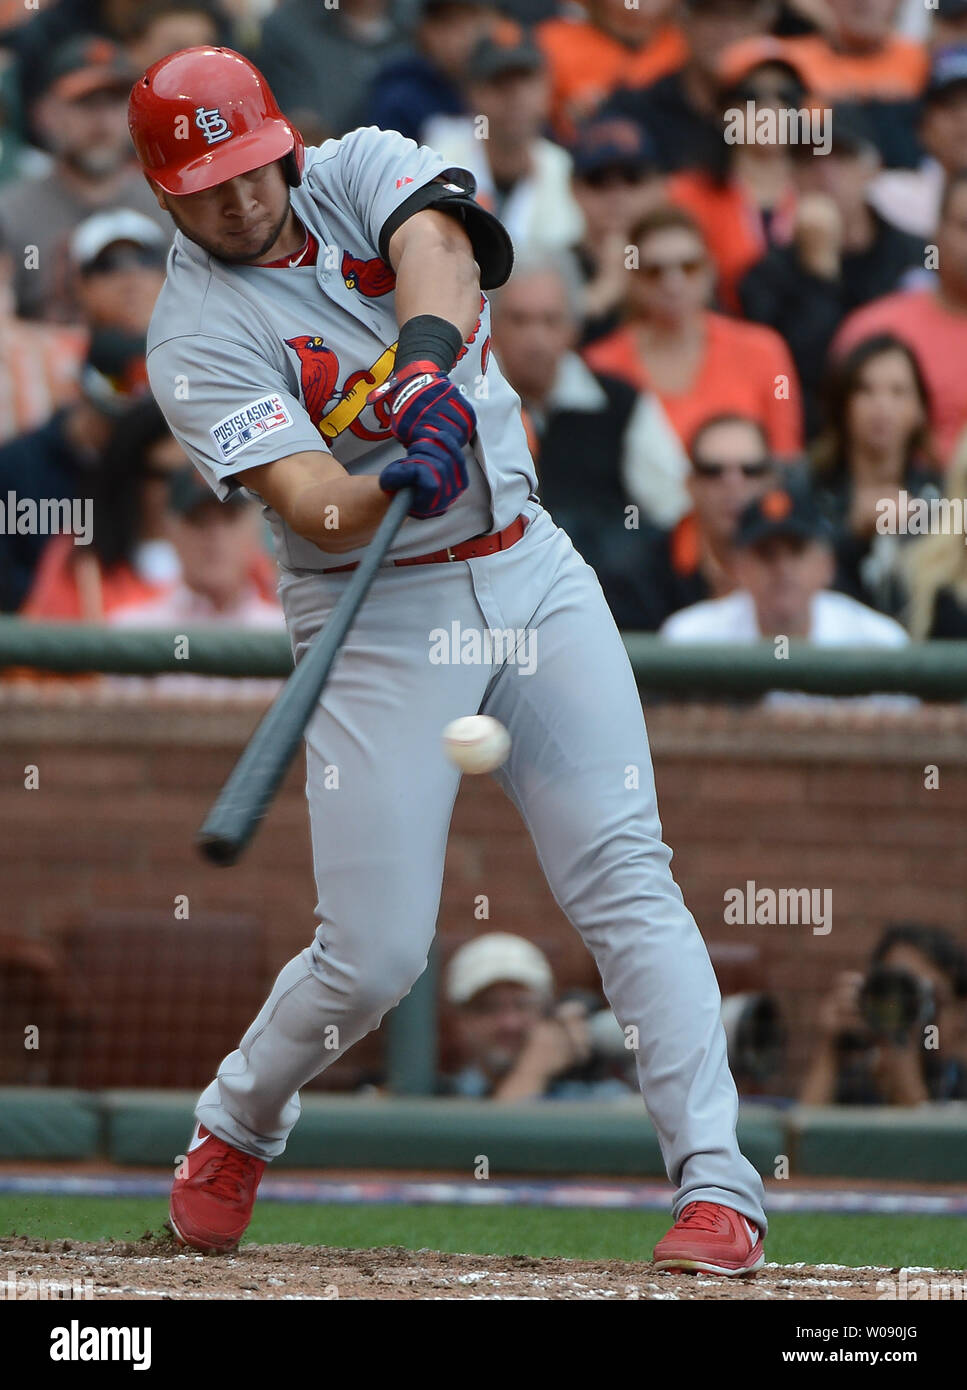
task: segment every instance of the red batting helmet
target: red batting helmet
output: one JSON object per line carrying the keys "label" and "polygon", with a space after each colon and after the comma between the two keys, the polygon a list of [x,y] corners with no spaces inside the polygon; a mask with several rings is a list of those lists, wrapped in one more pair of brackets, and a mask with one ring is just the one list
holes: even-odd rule
{"label": "red batting helmet", "polygon": [[131,90],[127,121],[142,170],[164,190],[176,196],[197,192],[282,158],[289,184],[300,183],[305,153],[302,137],[281,112],[263,76],[245,57],[225,47],[197,46],[167,55],[151,66]]}

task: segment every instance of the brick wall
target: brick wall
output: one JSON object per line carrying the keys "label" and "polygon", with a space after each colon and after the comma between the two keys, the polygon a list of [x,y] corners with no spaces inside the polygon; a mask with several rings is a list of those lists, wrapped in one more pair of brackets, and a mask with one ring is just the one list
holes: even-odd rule
{"label": "brick wall", "polygon": [[[261,706],[146,703],[99,695],[96,686],[52,682],[40,688],[0,687],[0,902],[0,958],[22,989],[31,946],[58,950],[63,977],[51,980],[45,1003],[32,997],[26,1014],[8,1006],[0,1064],[0,1078],[93,1084],[99,1076],[76,1041],[110,996],[133,1045],[120,1036],[109,1084],[121,1084],[145,1048],[138,1031],[148,1020],[170,1062],[151,1071],[155,1084],[198,1085],[209,1074],[217,1049],[231,1047],[252,1000],[261,997],[279,967],[310,938],[314,897],[301,766],[297,763],[254,844],[238,867],[217,870],[199,859],[192,836],[261,712]],[[779,994],[792,1030],[789,1085],[800,1072],[817,997],[836,969],[861,965],[885,922],[908,917],[942,924],[967,936],[967,902],[962,844],[967,817],[967,708],[931,707],[914,714],[800,713],[665,704],[648,715],[663,824],[679,882],[712,950],[724,992],[763,987]],[[518,815],[491,780],[466,778],[458,799],[448,854],[440,928],[443,954],[477,931],[500,929],[531,935],[549,952],[562,985],[593,985],[591,960],[549,895]],[[832,931],[821,937],[803,926],[727,925],[722,895],[749,880],[767,888],[802,887],[832,890]],[[39,1048],[22,1076],[11,1069],[9,1047],[20,1051],[24,1017],[45,1007],[51,1016],[70,1014],[56,1058]],[[326,1074],[324,1085],[351,1086],[380,1068],[381,1039],[362,1044]],[[235,952],[205,953],[204,940],[223,942],[225,918],[237,919],[247,978],[239,981]],[[76,961],[97,958],[102,975],[76,988]],[[490,921],[474,920],[474,898],[489,895]],[[188,897],[189,922],[174,922],[177,896]],[[924,767],[939,767],[939,789],[924,789]],[[38,767],[38,790],[24,789],[26,766]],[[96,951],[78,936],[100,934]],[[146,939],[158,949],[154,961],[143,953]]]}

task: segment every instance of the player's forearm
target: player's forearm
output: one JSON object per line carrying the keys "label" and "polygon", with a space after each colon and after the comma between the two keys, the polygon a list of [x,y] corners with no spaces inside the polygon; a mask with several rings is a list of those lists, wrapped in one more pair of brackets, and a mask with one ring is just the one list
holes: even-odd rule
{"label": "player's forearm", "polygon": [[338,553],[355,549],[368,543],[386,512],[392,497],[380,488],[377,476],[353,476],[347,475],[328,478],[304,487],[293,501],[289,515],[285,518],[295,532],[327,552]]}
{"label": "player's forearm", "polygon": [[456,325],[465,341],[472,330],[480,310],[479,272],[471,252],[468,238],[460,225],[444,214],[413,220],[414,224],[400,250],[396,268],[395,300],[397,319],[400,325],[419,315],[435,315]]}

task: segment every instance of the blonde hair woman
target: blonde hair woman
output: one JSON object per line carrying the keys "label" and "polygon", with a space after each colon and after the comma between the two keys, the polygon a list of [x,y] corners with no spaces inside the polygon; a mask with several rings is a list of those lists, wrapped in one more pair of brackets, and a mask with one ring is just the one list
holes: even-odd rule
{"label": "blonde hair woman", "polygon": [[[967,639],[967,536],[963,533],[967,525],[967,515],[962,515],[962,525],[952,527],[950,533],[926,536],[915,546],[909,547],[907,555],[907,578],[909,598],[906,614],[906,626],[915,640],[936,639]],[[945,493],[948,498],[960,501],[963,514],[967,514],[967,431],[960,439],[945,477]]]}

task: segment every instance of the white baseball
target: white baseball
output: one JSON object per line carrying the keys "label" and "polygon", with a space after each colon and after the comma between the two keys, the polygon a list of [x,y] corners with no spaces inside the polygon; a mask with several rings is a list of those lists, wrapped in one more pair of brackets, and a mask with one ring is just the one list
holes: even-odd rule
{"label": "white baseball", "polygon": [[510,751],[511,741],[506,728],[496,719],[483,715],[472,715],[459,718],[447,724],[442,735],[444,750],[448,759],[465,773],[478,774],[491,771],[504,763]]}

